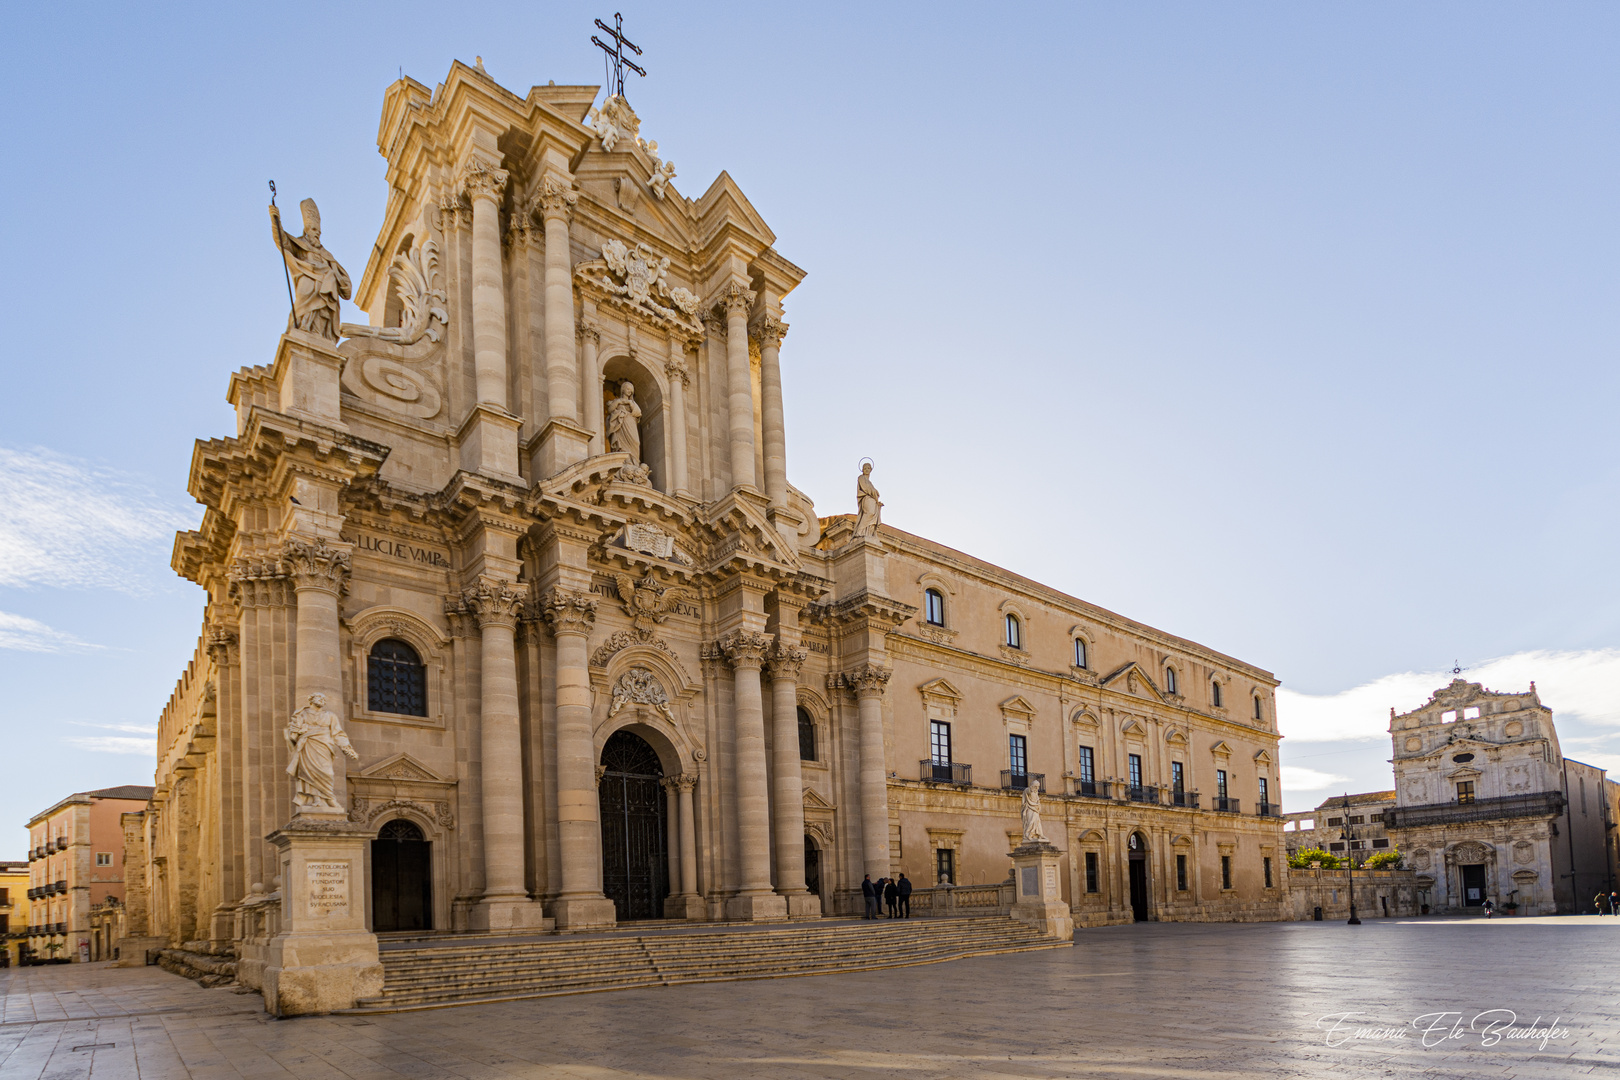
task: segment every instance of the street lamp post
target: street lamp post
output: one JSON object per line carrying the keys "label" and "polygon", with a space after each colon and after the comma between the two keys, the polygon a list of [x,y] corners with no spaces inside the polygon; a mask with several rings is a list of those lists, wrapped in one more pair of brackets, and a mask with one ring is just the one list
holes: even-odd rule
{"label": "street lamp post", "polygon": [[1353,836],[1349,818],[1350,805],[1347,792],[1344,797],[1343,806],[1344,823],[1342,835],[1346,845],[1346,857],[1349,874],[1349,908],[1350,914],[1347,925],[1361,925],[1361,921],[1357,916],[1354,895],[1354,881]]}

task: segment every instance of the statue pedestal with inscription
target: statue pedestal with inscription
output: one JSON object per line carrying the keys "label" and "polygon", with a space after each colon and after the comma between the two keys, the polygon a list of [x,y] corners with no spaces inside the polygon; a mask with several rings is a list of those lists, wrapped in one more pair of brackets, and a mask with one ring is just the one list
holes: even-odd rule
{"label": "statue pedestal with inscription", "polygon": [[1072,940],[1074,929],[1071,910],[1062,899],[1059,875],[1060,851],[1046,841],[1025,841],[1012,851],[1014,869],[1015,897],[1010,916],[1033,927],[1047,936],[1064,941]]}
{"label": "statue pedestal with inscription", "polygon": [[303,813],[267,838],[278,848],[281,879],[281,931],[270,941],[262,988],[267,1010],[277,1016],[325,1013],[354,1007],[360,998],[380,995],[384,981],[376,936],[367,929],[364,906],[366,859],[371,830],[340,815]]}

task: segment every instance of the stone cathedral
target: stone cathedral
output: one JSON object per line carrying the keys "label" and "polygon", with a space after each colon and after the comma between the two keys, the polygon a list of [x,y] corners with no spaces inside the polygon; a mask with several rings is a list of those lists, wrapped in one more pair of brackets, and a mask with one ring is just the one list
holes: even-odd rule
{"label": "stone cathedral", "polygon": [[[728,174],[691,199],[625,99],[590,86],[537,85],[521,97],[459,62],[435,90],[404,77],[386,90],[377,142],[387,165],[387,198],[376,240],[357,282],[322,244],[317,206],[305,200],[301,225],[274,215],[266,240],[287,263],[294,309],[271,362],[230,375],[236,433],[196,444],[188,490],[207,508],[200,528],[177,537],[172,565],[208,594],[198,649],[161,717],[155,796],[126,826],[145,863],[146,932],[166,942],[239,957],[238,979],[255,986],[296,965],[266,910],[326,919],[326,940],[388,932],[573,931],[635,920],[754,921],[859,914],[862,880],[906,873],[920,891],[997,885],[1008,877],[1024,791],[1039,784],[1047,837],[1061,854],[1059,890],[1076,923],[1281,918],[1286,904],[1272,674],[884,524],[870,468],[858,478],[858,512],[822,517],[788,478],[781,364],[814,379],[813,359],[793,357],[783,306],[803,275]],[[351,295],[369,322],[342,323],[338,301]]]}

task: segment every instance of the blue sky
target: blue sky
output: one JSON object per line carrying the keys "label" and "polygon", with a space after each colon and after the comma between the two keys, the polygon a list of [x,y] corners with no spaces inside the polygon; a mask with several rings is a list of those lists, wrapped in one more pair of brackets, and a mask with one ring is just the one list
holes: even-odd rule
{"label": "blue sky", "polygon": [[[791,478],[827,513],[850,510],[856,460],[872,455],[888,520],[1280,674],[1288,808],[1388,783],[1387,708],[1416,706],[1457,660],[1475,677],[1537,682],[1572,755],[1620,769],[1620,588],[1612,565],[1620,495],[1620,437],[1612,420],[1620,243],[1620,9],[1604,4],[1160,4],[1146,5],[652,5],[620,9],[651,73],[629,95],[688,196],[728,169],[810,277],[789,299],[785,366]],[[286,204],[317,197],[327,245],[359,274],[386,197],[374,138],[383,90],[401,69],[430,86],[476,54],[505,86],[601,81],[591,22],[612,10],[572,4],[393,4],[8,7],[5,41],[0,276],[10,320],[0,365],[0,733],[8,750],[0,822],[20,823],[69,791],[148,778],[150,730],[194,644],[202,594],[167,570],[170,535],[200,515],[183,490],[193,440],[232,430],[224,393],[231,370],[270,360],[286,299],[264,212],[266,179],[276,178]],[[6,824],[0,858],[22,853],[22,834]]]}

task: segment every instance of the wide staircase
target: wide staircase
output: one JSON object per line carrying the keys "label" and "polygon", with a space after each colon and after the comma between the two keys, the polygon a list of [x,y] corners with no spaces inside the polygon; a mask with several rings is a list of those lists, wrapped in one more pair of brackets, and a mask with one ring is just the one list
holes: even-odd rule
{"label": "wide staircase", "polygon": [[384,940],[380,951],[385,975],[382,995],[360,1000],[356,1012],[385,1012],[631,988],[851,972],[942,962],[966,957],[1072,946],[1072,941],[1055,941],[1008,917],[944,919],[816,922],[773,927],[669,928],[560,936],[514,937],[453,935]]}

